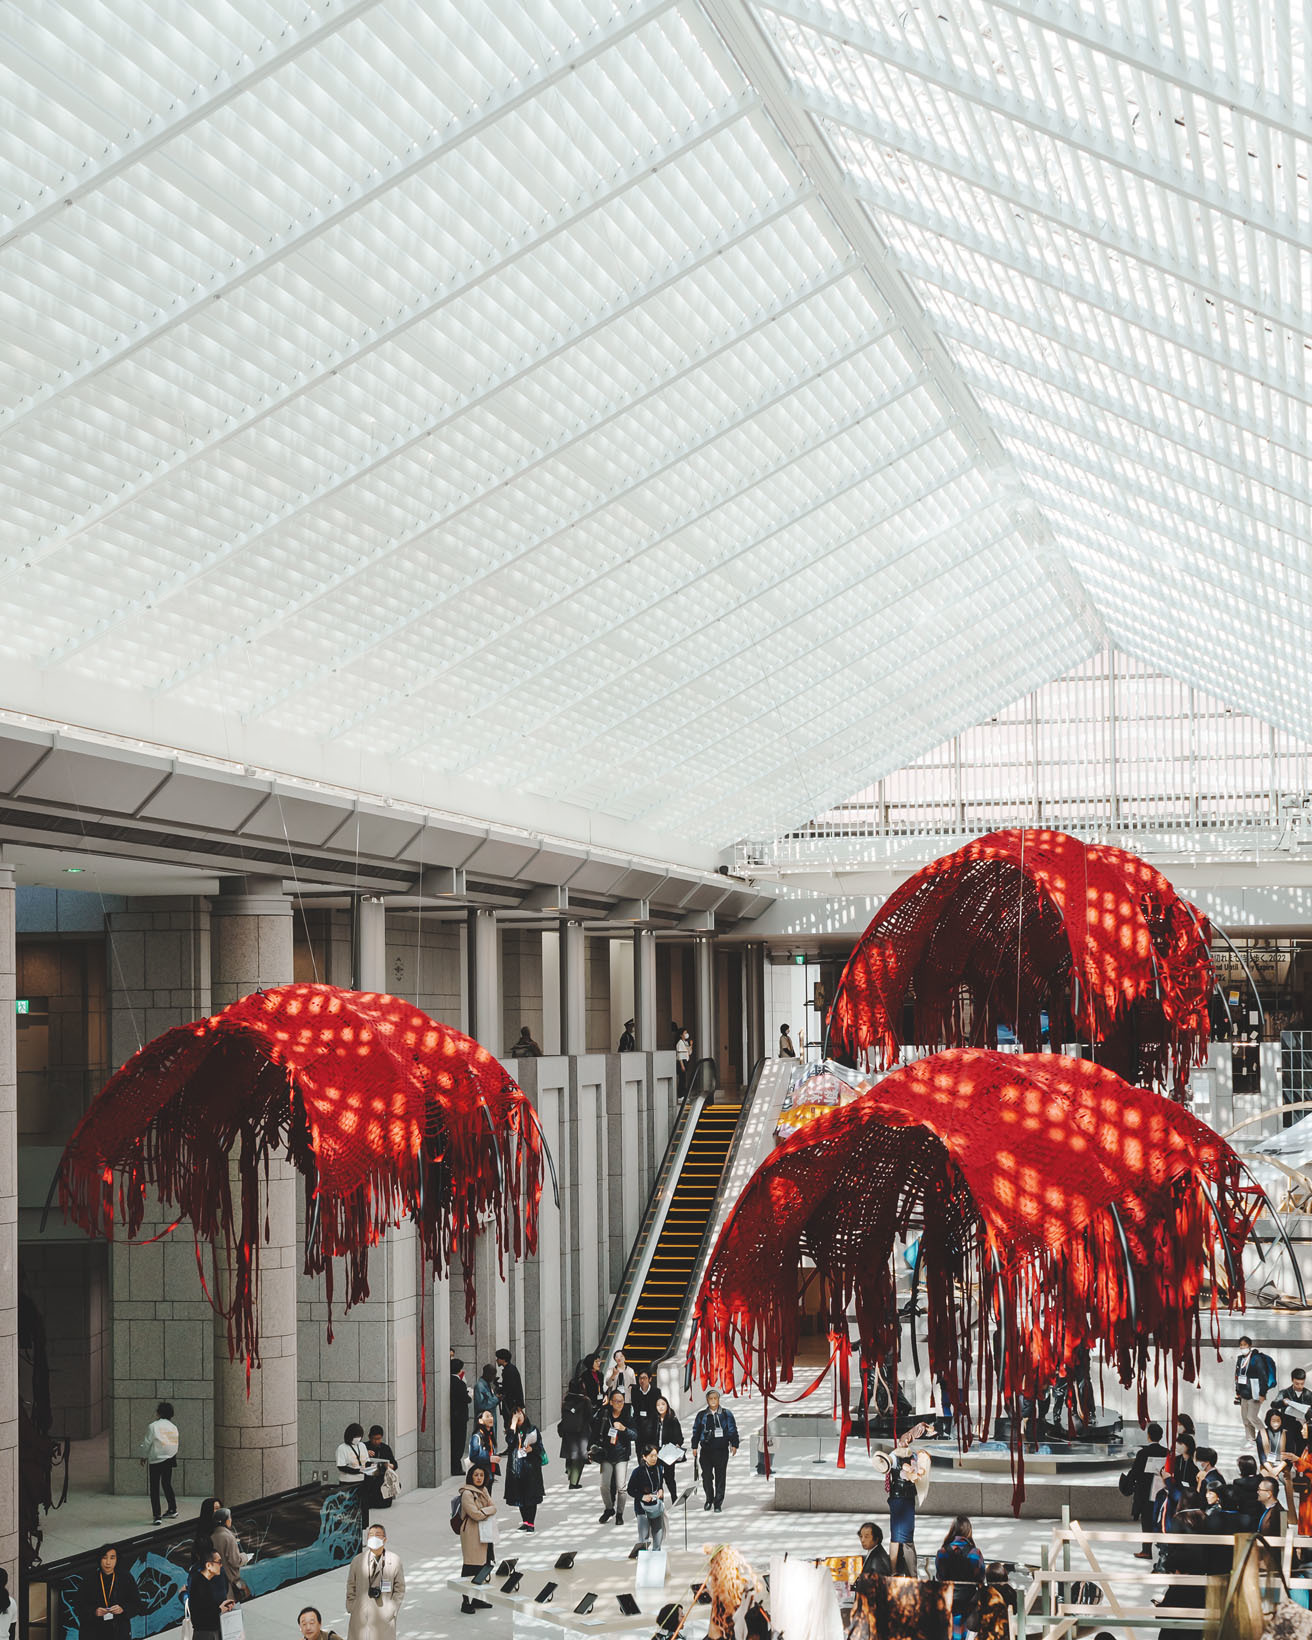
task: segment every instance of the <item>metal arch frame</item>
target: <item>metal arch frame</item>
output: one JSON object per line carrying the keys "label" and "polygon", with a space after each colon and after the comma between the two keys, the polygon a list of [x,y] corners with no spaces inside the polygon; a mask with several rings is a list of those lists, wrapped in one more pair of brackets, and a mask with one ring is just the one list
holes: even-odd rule
{"label": "metal arch frame", "polygon": [[[536,228],[473,270],[362,332],[341,350],[325,350],[310,370],[270,391],[259,403],[244,410],[216,436],[201,439],[87,513],[34,542],[23,558],[24,567],[42,560],[135,501],[197,459],[201,460],[322,385],[336,371],[353,366],[506,272],[562,235],[574,231],[598,210],[606,209],[649,178],[653,167],[671,165],[735,123],[734,107],[726,105],[727,118],[716,117],[691,136],[686,132],[654,152],[640,155],[613,177],[609,188],[588,190],[574,211],[557,216],[547,229]],[[701,255],[678,259],[633,298],[610,304],[553,339],[539,355],[488,377],[461,400],[457,409],[445,409],[424,420],[423,431],[405,435],[384,450],[290,503],[282,513],[235,538],[241,550],[259,535],[282,526],[292,516],[433,433],[457,415],[474,408],[620,315],[702,264]],[[777,209],[787,209],[784,197],[714,236],[708,258],[739,242],[740,232],[755,232],[777,219]],[[218,547],[202,561],[201,574],[232,554]],[[155,601],[163,601],[177,589],[172,578],[155,588]],[[736,117],[748,115],[756,103],[742,98]],[[50,652],[55,660],[73,649],[72,641]],[[808,194],[801,190],[792,197],[794,205]]]}
{"label": "metal arch frame", "polygon": [[[515,552],[522,557],[665,473],[799,391],[817,384],[834,365],[855,357],[891,335],[892,331],[867,335],[805,375],[795,376],[739,411],[711,431],[699,435],[623,481],[570,516],[560,518]],[[876,403],[849,413],[798,448],[794,448],[765,467],[747,475],[736,474],[731,485],[643,542],[636,552],[651,552],[682,530],[742,496],[852,430],[875,411],[925,385],[923,379],[913,375]],[[603,572],[593,572],[564,593],[493,636],[480,635],[478,641],[444,665],[426,669],[402,689],[386,691],[329,730],[327,739],[336,740],[369,718],[434,683],[447,672],[486,649],[504,641],[505,634],[601,579]],[[348,660],[357,658],[423,618],[447,601],[444,596],[410,611],[390,628],[348,653]],[[895,452],[897,460],[935,438],[944,436],[948,426],[939,426]],[[889,459],[880,457],[881,469]]]}
{"label": "metal arch frame", "polygon": [[0,435],[5,435],[25,419],[146,348],[222,298],[255,279],[293,252],[298,252],[391,189],[403,183],[441,157],[445,157],[482,135],[500,120],[676,5],[680,0],[638,0],[568,51],[542,66],[539,72],[494,95],[453,131],[434,132],[409,155],[396,158],[366,180],[354,183],[337,204],[310,209],[294,229],[271,239],[260,252],[227,275],[215,270],[192,296],[173,304],[158,322],[143,324],[138,335],[121,336],[80,367],[64,372],[8,411],[0,411]]}
{"label": "metal arch frame", "polygon": [[[0,252],[61,214],[64,209],[113,180],[131,166],[141,162],[169,142],[300,57],[371,9],[379,0],[323,0],[319,20],[299,32],[290,23],[282,33],[291,36],[290,43],[258,62],[244,74],[219,70],[212,83],[214,88],[174,118],[140,129],[126,145],[112,144],[105,151],[113,157],[74,178],[67,177],[47,188],[55,197],[26,216],[12,215],[0,231]],[[195,99],[200,88],[196,86],[190,96]]]}
{"label": "metal arch frame", "polygon": [[1298,249],[1305,243],[1306,233],[1295,221],[1284,222],[1252,201],[1241,202],[1204,183],[1190,180],[1185,173],[1123,146],[1117,149],[1097,141],[1084,123],[1044,110],[1040,112],[1032,102],[989,87],[982,78],[972,78],[936,60],[901,45],[825,6],[804,0],[754,0],[761,8],[838,42],[938,88],[968,104],[1024,126],[1146,183],[1163,189],[1247,227],[1255,228]]}
{"label": "metal arch frame", "polygon": [[[354,349],[342,361],[347,367],[474,291],[564,234],[575,230],[596,212],[607,208],[649,179],[654,169],[673,164],[754,112],[755,99],[747,97],[731,100],[692,130],[630,162],[607,186],[590,191],[583,205],[560,217],[547,230],[535,226],[490,263],[447,286],[433,299],[420,301],[377,330],[366,346]],[[439,411],[424,428],[331,478],[286,506],[275,518],[261,520],[107,616],[86,633],[57,647],[48,658],[57,663],[100,639],[123,619],[160,605],[242,553],[256,541],[288,525],[292,519],[377,468],[509,385],[505,380],[454,411]],[[336,365],[317,369],[293,394],[285,395],[267,409],[270,414],[285,407],[300,393],[321,385]],[[804,201],[806,191],[798,191],[781,212],[767,211],[757,230]],[[188,460],[254,424],[254,416],[203,450],[188,452]],[[41,556],[48,556],[81,531],[53,540]],[[138,485],[134,501],[151,486]]]}

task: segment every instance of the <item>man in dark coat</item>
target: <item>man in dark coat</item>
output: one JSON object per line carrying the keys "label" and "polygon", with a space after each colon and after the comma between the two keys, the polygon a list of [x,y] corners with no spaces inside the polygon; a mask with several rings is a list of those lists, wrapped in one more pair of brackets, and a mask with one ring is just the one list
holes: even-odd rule
{"label": "man in dark coat", "polygon": [[495,1356],[498,1377],[498,1390],[503,1416],[503,1425],[507,1425],[514,1410],[526,1406],[523,1383],[520,1372],[512,1360],[509,1349],[498,1349]]}
{"label": "man in dark coat", "polygon": [[464,1477],[471,1393],[464,1379],[464,1362],[453,1355],[450,1360],[450,1428],[451,1448],[450,1473]]}
{"label": "man in dark coat", "polygon": [[[1152,1512],[1151,1503],[1153,1484],[1167,1455],[1167,1450],[1162,1443],[1163,1429],[1159,1423],[1151,1422],[1146,1427],[1147,1443],[1139,1448],[1132,1462],[1128,1474],[1133,1485],[1131,1508],[1132,1518],[1138,1521],[1145,1531],[1151,1530]],[[1135,1558],[1153,1559],[1153,1553],[1151,1545],[1145,1542]]]}

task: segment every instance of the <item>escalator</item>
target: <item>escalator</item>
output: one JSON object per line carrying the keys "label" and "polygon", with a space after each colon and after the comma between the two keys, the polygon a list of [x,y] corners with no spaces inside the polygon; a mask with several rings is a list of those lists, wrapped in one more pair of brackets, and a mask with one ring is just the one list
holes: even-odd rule
{"label": "escalator", "polygon": [[623,1342],[626,1358],[632,1369],[651,1368],[669,1353],[681,1320],[706,1233],[714,1215],[717,1197],[743,1106],[706,1101],[699,1109],[684,1162],[680,1169]]}

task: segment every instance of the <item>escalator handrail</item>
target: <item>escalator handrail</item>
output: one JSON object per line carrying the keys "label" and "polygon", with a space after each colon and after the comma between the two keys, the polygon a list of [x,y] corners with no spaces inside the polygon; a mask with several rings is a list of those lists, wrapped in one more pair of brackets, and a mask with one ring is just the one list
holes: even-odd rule
{"label": "escalator handrail", "polygon": [[[680,1306],[670,1343],[676,1353],[696,1297],[695,1289],[710,1249],[710,1245],[720,1214],[714,1209],[708,1219],[693,1259],[689,1284]],[[713,1204],[718,1207],[720,1191],[731,1176],[742,1144],[747,1118],[755,1099],[767,1057],[763,1056],[756,1061],[740,1106],[738,1118],[721,1173]]]}
{"label": "escalator handrail", "polygon": [[618,1288],[604,1327],[599,1348],[603,1361],[608,1361],[617,1344],[616,1336],[636,1280],[644,1262],[644,1253],[656,1234],[656,1221],[672,1173],[682,1167],[681,1158],[686,1149],[685,1139],[689,1138],[702,1107],[713,1096],[714,1088],[691,1091],[680,1101],[679,1110],[645,1206],[640,1226],[622,1272]]}

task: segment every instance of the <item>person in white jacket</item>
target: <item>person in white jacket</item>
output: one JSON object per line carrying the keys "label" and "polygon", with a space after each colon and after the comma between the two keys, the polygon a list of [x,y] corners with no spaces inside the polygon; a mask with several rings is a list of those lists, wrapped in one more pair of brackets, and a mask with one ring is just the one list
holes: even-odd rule
{"label": "person in white jacket", "polygon": [[[140,1446],[141,1462],[148,1467],[150,1498],[154,1525],[161,1525],[164,1519],[176,1518],[178,1514],[172,1479],[179,1447],[179,1430],[173,1421],[174,1407],[165,1401],[158,1404],[155,1420],[150,1423]],[[166,1514],[161,1514],[161,1488],[168,1507]]]}

